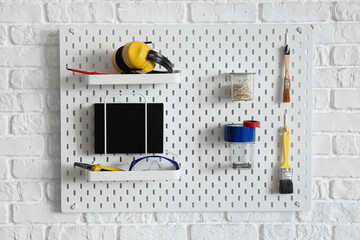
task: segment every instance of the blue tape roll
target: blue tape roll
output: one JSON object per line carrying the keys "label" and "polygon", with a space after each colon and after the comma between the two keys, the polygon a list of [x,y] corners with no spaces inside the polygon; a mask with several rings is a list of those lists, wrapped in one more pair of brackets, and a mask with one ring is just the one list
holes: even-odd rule
{"label": "blue tape roll", "polygon": [[224,132],[224,137],[225,141],[230,142],[254,142],[255,140],[255,132],[256,128],[249,127],[245,127],[241,124],[227,124],[229,125],[225,125]]}

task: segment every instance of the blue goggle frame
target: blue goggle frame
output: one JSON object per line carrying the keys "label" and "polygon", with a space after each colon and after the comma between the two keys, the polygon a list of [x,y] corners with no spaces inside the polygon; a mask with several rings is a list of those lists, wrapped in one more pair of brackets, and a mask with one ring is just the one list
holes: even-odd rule
{"label": "blue goggle frame", "polygon": [[139,162],[142,160],[149,158],[161,158],[166,160],[170,162],[176,169],[177,171],[179,168],[179,166],[177,162],[169,158],[161,156],[153,155],[151,156],[146,156],[132,161],[130,166],[129,171],[132,171],[133,167]]}

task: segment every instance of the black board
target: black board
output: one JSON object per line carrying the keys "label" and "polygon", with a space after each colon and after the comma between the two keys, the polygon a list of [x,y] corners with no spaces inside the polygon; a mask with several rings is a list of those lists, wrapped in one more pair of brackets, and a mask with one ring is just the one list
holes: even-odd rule
{"label": "black board", "polygon": [[[107,103],[107,153],[145,153],[145,104],[139,103]],[[163,103],[148,103],[147,108],[148,114],[147,118],[148,132],[148,153],[163,153]],[[99,103],[94,104],[95,112],[95,153],[98,154],[104,153],[104,104]]]}

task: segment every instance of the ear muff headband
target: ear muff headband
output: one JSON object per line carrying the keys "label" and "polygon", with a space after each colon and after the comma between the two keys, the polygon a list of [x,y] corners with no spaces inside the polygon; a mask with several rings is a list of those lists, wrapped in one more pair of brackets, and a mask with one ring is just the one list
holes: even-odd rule
{"label": "ear muff headband", "polygon": [[174,65],[164,56],[156,51],[150,50],[148,54],[147,59],[160,65],[164,67],[167,71],[152,71],[152,73],[172,73]]}

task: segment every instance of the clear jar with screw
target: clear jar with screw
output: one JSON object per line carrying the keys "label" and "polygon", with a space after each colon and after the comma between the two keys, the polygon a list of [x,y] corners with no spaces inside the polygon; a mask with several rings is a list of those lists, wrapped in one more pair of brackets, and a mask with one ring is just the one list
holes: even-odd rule
{"label": "clear jar with screw", "polygon": [[255,144],[255,129],[260,126],[260,122],[251,120],[249,121],[244,121],[243,124],[229,124],[225,125],[224,132],[224,140],[229,143],[231,152],[230,156],[230,160],[232,168],[237,169],[237,168],[244,169],[252,169],[254,160]]}
{"label": "clear jar with screw", "polygon": [[254,151],[255,141],[253,142],[234,143],[230,143],[230,148],[231,152],[230,157],[230,161],[233,168],[235,168],[252,169],[254,158]]}
{"label": "clear jar with screw", "polygon": [[233,101],[244,101],[253,100],[254,94],[254,77],[255,73],[230,73],[228,76],[231,82],[231,97]]}

